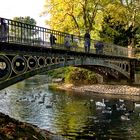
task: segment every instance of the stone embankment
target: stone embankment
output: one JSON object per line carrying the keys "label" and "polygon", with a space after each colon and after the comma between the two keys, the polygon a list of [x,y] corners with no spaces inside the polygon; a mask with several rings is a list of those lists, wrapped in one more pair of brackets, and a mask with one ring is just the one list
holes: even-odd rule
{"label": "stone embankment", "polygon": [[99,84],[84,86],[78,86],[78,87],[71,85],[66,85],[68,84],[60,86],[59,87],[60,89],[73,90],[73,91],[87,93],[87,92],[100,94],[104,94],[119,95],[124,95],[139,96],[140,94],[140,87],[131,86],[127,85],[107,85]]}

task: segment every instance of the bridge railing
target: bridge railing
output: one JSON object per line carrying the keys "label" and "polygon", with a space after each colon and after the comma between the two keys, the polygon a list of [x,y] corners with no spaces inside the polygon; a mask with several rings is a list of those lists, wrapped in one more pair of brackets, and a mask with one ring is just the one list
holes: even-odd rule
{"label": "bridge railing", "polygon": [[[35,46],[52,48],[59,49],[63,49],[73,51],[81,52],[85,52],[84,43],[84,38],[80,36],[77,36],[70,34],[54,30],[49,29],[42,27],[32,25],[21,22],[16,21],[7,19],[4,19],[4,23],[5,22],[7,26],[7,30],[5,31],[3,31],[1,23],[0,26],[0,41],[3,41],[11,43],[23,44],[28,45]],[[136,50],[119,46],[112,44],[107,43],[103,43],[104,45],[103,50],[100,52],[98,52],[100,54],[110,55],[117,56],[131,57],[135,57],[135,55],[134,53]],[[90,53],[97,53],[97,50],[96,51],[95,44],[99,41],[97,40],[93,40],[91,39]],[[65,45],[65,40],[66,36],[68,36],[70,41],[70,48],[67,48]],[[56,39],[54,44],[51,44],[50,41],[50,36],[53,35]]]}

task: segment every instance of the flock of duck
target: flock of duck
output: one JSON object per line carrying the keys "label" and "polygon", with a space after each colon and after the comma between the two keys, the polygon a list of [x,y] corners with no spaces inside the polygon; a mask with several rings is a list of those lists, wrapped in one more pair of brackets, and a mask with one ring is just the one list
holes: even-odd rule
{"label": "flock of duck", "polygon": [[[120,119],[123,120],[128,120],[126,121],[130,120],[130,116],[133,112],[134,113],[135,108],[140,108],[140,103],[133,102],[133,109],[129,110],[127,108],[124,100],[122,99],[118,99],[118,102],[113,104],[114,105],[110,105],[109,100],[102,99],[102,101],[95,101],[92,99],[91,98],[89,102],[89,106],[91,109],[93,105],[95,105],[97,110],[101,110],[102,115],[103,114],[107,114],[112,115],[114,111],[115,112],[121,112]],[[32,103],[34,102],[38,104],[44,104],[46,108],[52,108],[53,106],[54,101],[49,101],[49,103],[47,102],[46,101],[47,94],[42,93],[40,90],[38,93],[29,95],[27,96],[21,97],[16,100],[16,103],[23,102],[27,102]],[[8,95],[7,94],[7,91],[5,91],[3,95],[4,96]],[[140,113],[138,113],[139,117],[140,115],[139,116]]]}
{"label": "flock of duck", "polygon": [[34,102],[38,104],[45,104],[46,108],[52,108],[53,106],[53,102],[50,102],[46,104],[45,100],[46,100],[47,95],[45,94],[42,95],[41,90],[39,93],[35,94],[33,94],[29,96],[20,97],[20,98],[16,100],[17,104],[19,102],[26,102],[33,103]]}
{"label": "flock of duck", "polygon": [[[111,105],[109,105],[109,100],[102,99],[102,101],[95,101],[95,105],[97,110],[101,110],[101,113],[104,114],[112,115],[114,112],[119,112],[120,114],[120,120],[126,120],[126,121],[130,120],[130,116],[133,112],[134,113],[135,108],[140,108],[140,103],[133,102],[133,109],[129,110],[127,108],[124,100],[122,99],[118,99],[118,102]],[[90,107],[91,109],[94,103],[94,101],[92,98],[90,101]],[[140,113],[138,113],[138,116],[140,116]]]}

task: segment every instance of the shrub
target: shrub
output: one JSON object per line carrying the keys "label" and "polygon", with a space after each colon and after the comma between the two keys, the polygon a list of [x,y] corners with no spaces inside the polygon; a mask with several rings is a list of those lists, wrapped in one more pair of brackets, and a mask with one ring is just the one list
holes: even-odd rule
{"label": "shrub", "polygon": [[85,69],[81,68],[73,67],[69,67],[69,70],[66,72],[65,77],[65,81],[66,83],[70,83],[76,85],[84,85],[97,83],[97,78],[95,74],[95,73]]}

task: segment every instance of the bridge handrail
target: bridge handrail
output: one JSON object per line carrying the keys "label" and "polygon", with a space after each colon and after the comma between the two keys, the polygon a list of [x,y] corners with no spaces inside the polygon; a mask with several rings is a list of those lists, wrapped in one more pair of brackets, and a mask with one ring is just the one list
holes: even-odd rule
{"label": "bridge handrail", "polygon": [[[85,52],[84,43],[84,37],[71,34],[59,31],[53,30],[46,28],[38,26],[32,25],[25,23],[9,19],[3,18],[8,27],[8,31],[3,33],[1,29],[0,32],[0,41],[4,41],[10,43],[26,44],[28,45],[44,47],[51,47],[57,49],[68,49],[64,44],[64,38],[67,36],[69,36],[71,41],[71,45],[69,49],[70,51]],[[100,49],[98,52],[100,54],[102,54],[114,56],[133,57],[135,57],[135,55],[136,49],[128,48],[123,47],[109,43],[103,43],[104,45],[103,50]],[[99,40],[95,40],[91,39],[91,42],[90,53],[97,53],[95,45],[98,41]],[[56,38],[56,44],[51,45],[50,42],[50,34],[53,34]]]}

